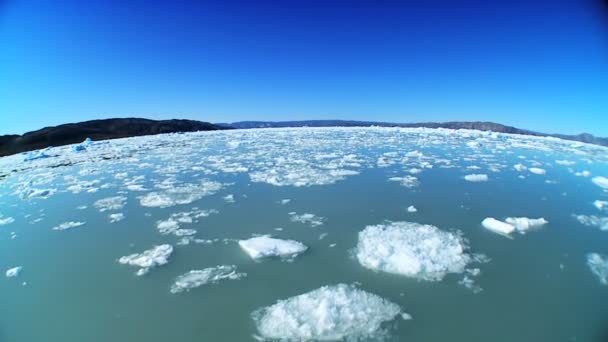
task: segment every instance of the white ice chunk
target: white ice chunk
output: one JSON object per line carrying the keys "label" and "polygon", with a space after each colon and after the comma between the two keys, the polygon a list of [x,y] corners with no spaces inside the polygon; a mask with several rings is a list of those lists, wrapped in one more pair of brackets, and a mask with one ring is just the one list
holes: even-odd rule
{"label": "white ice chunk", "polygon": [[260,339],[267,340],[302,341],[373,340],[379,339],[385,333],[381,326],[384,322],[392,321],[402,312],[399,306],[376,295],[362,290],[351,285],[340,284],[332,286],[325,286],[307,293],[279,301],[275,304],[252,312],[252,317],[256,325]]}
{"label": "white ice chunk", "polygon": [[514,169],[520,172],[524,171],[528,168],[526,166],[520,163],[514,165]]}
{"label": "white ice chunk", "polygon": [[306,251],[308,247],[298,241],[277,239],[266,236],[258,236],[260,237],[255,237],[245,240],[238,241],[239,246],[253,259],[258,259],[267,257],[276,256],[283,258],[292,258]]}
{"label": "white ice chunk", "polygon": [[410,222],[392,222],[392,223],[369,226],[359,233],[356,251],[356,256],[360,264],[369,269],[382,271],[430,281],[440,281],[448,273],[463,273],[466,266],[471,260],[471,256],[466,253],[467,247],[460,234],[443,231],[434,226]]}
{"label": "white ice chunk", "polygon": [[608,217],[600,217],[593,215],[573,215],[574,218],[582,224],[588,226],[592,227],[596,227],[603,231],[608,231]]}
{"label": "white ice chunk", "polygon": [[234,195],[233,194],[229,194],[223,197],[223,198],[226,203],[235,203]]}
{"label": "white ice chunk", "polygon": [[608,178],[601,176],[597,176],[592,178],[592,182],[596,185],[604,189],[608,190]]}
{"label": "white ice chunk", "polygon": [[464,175],[464,179],[467,181],[472,182],[484,182],[488,181],[488,176],[485,174],[470,174],[465,176]]}
{"label": "white ice chunk", "polygon": [[175,294],[208,284],[214,284],[223,280],[235,280],[240,279],[246,276],[246,273],[240,273],[236,271],[236,265],[220,265],[214,267],[206,268],[202,270],[192,270],[184,274],[177,277],[174,283],[171,287],[170,292]]}
{"label": "white ice chunk", "polygon": [[531,168],[529,168],[529,170],[530,172],[538,175],[542,175],[546,174],[546,170],[541,168],[533,167]]}
{"label": "white ice chunk", "polygon": [[110,197],[98,200],[94,203],[94,207],[98,209],[101,212],[115,210],[120,210],[125,206],[127,199],[125,196],[113,196],[115,197]]}
{"label": "white ice chunk", "polygon": [[412,205],[408,207],[407,210],[410,213],[414,213],[418,211],[416,207]]}
{"label": "white ice chunk", "polygon": [[587,170],[585,170],[581,172],[577,172],[576,171],[575,176],[584,177],[589,177],[591,176],[591,172]]}
{"label": "white ice chunk", "polygon": [[589,253],[587,256],[587,264],[591,270],[598,278],[601,284],[608,285],[608,256],[595,253]]}
{"label": "white ice chunk", "polygon": [[10,278],[15,277],[17,277],[21,272],[23,268],[22,266],[18,266],[8,269],[5,273],[6,277]]}
{"label": "white ice chunk", "polygon": [[548,223],[546,219],[543,218],[533,219],[525,217],[509,217],[505,219],[507,223],[513,226],[520,232],[524,232],[530,229],[539,228]]}
{"label": "white ice chunk", "polygon": [[173,251],[173,247],[168,244],[162,244],[154,247],[141,253],[137,253],[121,257],[118,261],[118,263],[141,267],[136,274],[139,276],[146,274],[151,268],[167,264],[169,258]]}
{"label": "white ice chunk", "polygon": [[297,222],[310,225],[311,227],[315,227],[320,226],[324,224],[325,218],[310,213],[298,214],[295,212],[291,212],[287,214],[291,215],[290,216],[290,220],[293,222]]}
{"label": "white ice chunk", "polygon": [[596,200],[593,203],[594,206],[599,210],[601,210],[608,209],[608,201]]}
{"label": "white ice chunk", "polygon": [[69,229],[81,226],[85,224],[87,222],[73,221],[70,221],[59,224],[59,225],[52,228],[54,230],[60,231]]}
{"label": "white ice chunk", "polygon": [[161,208],[192,203],[206,196],[212,195],[222,189],[223,185],[218,182],[205,180],[198,184],[187,184],[179,186],[171,187],[163,192],[152,192],[140,197],[140,204],[145,207],[161,207]]}
{"label": "white ice chunk", "polygon": [[489,218],[485,218],[482,222],[482,226],[487,229],[497,233],[507,235],[511,233],[515,230],[514,226],[508,223],[501,221],[498,220],[491,217],[487,217]]}
{"label": "white ice chunk", "polygon": [[125,217],[123,213],[113,213],[108,215],[109,218],[111,223],[113,223],[117,222],[122,221]]}
{"label": "white ice chunk", "polygon": [[10,217],[0,217],[0,226],[5,225],[11,224],[12,223],[15,221],[14,218]]}

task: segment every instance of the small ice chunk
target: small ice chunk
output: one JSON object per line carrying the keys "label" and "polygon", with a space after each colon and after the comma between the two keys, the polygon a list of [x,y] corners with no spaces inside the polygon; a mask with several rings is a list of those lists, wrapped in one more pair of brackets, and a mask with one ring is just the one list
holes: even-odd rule
{"label": "small ice chunk", "polygon": [[415,209],[415,206],[411,205],[407,208],[407,212],[412,213],[414,213],[418,211],[416,207]]}
{"label": "small ice chunk", "polygon": [[240,273],[236,271],[236,265],[220,265],[214,267],[206,268],[202,270],[192,270],[184,274],[177,277],[174,283],[171,287],[170,292],[175,294],[208,284],[214,284],[223,280],[235,280],[240,279],[246,276],[246,273]]}
{"label": "small ice chunk", "polygon": [[279,201],[279,204],[283,205],[287,204],[291,202],[291,199],[283,199]]}
{"label": "small ice chunk", "polygon": [[608,256],[595,253],[588,253],[587,256],[587,264],[591,270],[598,278],[601,284],[608,285]]}
{"label": "small ice chunk", "polygon": [[229,194],[223,197],[223,198],[226,203],[235,203],[234,195],[233,194]]}
{"label": "small ice chunk", "polygon": [[515,227],[519,232],[523,232],[534,228],[538,228],[548,223],[548,221],[543,218],[533,219],[525,217],[509,217],[505,219],[507,223]]}
{"label": "small ice chunk", "polygon": [[67,222],[61,223],[61,224],[52,228],[54,230],[60,231],[69,229],[81,226],[85,224],[87,222],[73,221],[69,221]]}
{"label": "small ice chunk", "polygon": [[399,306],[374,294],[362,290],[352,285],[339,284],[319,288],[310,292],[283,300],[279,300],[276,304],[256,310],[252,314],[260,339],[267,340],[305,341],[313,340],[324,341],[333,340],[376,340],[383,334],[382,323],[394,320],[402,312]]}
{"label": "small ice chunk", "polygon": [[608,178],[601,176],[597,176],[592,178],[592,182],[603,189],[608,190]]}
{"label": "small ice chunk", "polygon": [[5,273],[6,277],[10,278],[19,276],[23,268],[22,266],[18,266],[8,269]]}
{"label": "small ice chunk", "polygon": [[576,164],[575,162],[567,160],[556,160],[556,164],[567,166],[571,166]]}
{"label": "small ice chunk", "polygon": [[109,214],[109,218],[111,223],[113,223],[117,222],[122,221],[125,217],[123,213],[112,213],[114,214]]}
{"label": "small ice chunk", "polygon": [[514,169],[520,172],[524,171],[528,168],[526,166],[520,163],[514,165]]}
{"label": "small ice chunk", "polygon": [[14,218],[10,217],[0,217],[0,226],[5,225],[7,225],[13,223],[15,221]]}
{"label": "small ice chunk", "polygon": [[120,210],[125,206],[127,199],[125,196],[116,196],[112,197],[104,198],[99,200],[94,203],[94,207],[98,209],[101,212],[115,210]]}
{"label": "small ice chunk", "polygon": [[277,239],[266,236],[258,236],[260,237],[255,237],[245,240],[238,241],[239,246],[253,259],[258,259],[267,257],[276,256],[283,258],[293,258],[307,250],[308,247],[298,241]]}
{"label": "small ice chunk", "polygon": [[532,173],[539,175],[544,175],[546,174],[546,170],[541,168],[533,167],[528,170]]}
{"label": "small ice chunk", "polygon": [[315,227],[320,226],[324,224],[325,218],[310,213],[298,214],[295,212],[291,212],[287,214],[291,215],[290,216],[290,220],[293,222],[297,222],[310,225],[311,227]]}
{"label": "small ice chunk", "polygon": [[488,181],[488,176],[485,174],[470,174],[465,176],[464,175],[464,179],[467,181],[472,182],[484,182]]}
{"label": "small ice chunk", "polygon": [[471,256],[465,252],[469,248],[460,234],[443,231],[434,226],[410,222],[390,222],[392,223],[369,226],[359,233],[356,251],[356,256],[360,264],[369,269],[382,271],[430,281],[438,281],[443,279],[447,273],[463,273],[466,266],[471,260]]}
{"label": "small ice chunk", "polygon": [[400,184],[401,185],[407,188],[411,188],[415,187],[419,185],[419,181],[418,178],[410,175],[406,175],[405,177],[391,177],[387,180],[392,181],[399,182]]}
{"label": "small ice chunk", "polygon": [[135,274],[139,276],[146,274],[151,268],[167,264],[169,258],[173,251],[173,247],[168,244],[154,246],[154,247],[141,253],[137,253],[121,257],[118,261],[118,263],[141,267]]}
{"label": "small ice chunk", "polygon": [[573,215],[574,218],[582,224],[588,226],[592,227],[596,227],[603,231],[608,231],[608,217],[600,217],[593,215]]}
{"label": "small ice chunk", "polygon": [[593,203],[594,206],[599,210],[601,210],[608,209],[608,201],[596,200]]}
{"label": "small ice chunk", "polygon": [[495,219],[491,217],[487,217],[489,218],[485,218],[482,222],[482,226],[487,229],[497,233],[507,235],[511,233],[515,230],[514,226],[508,223],[501,221]]}
{"label": "small ice chunk", "polygon": [[584,177],[589,177],[591,176],[591,172],[587,170],[585,170],[581,172],[577,172],[576,171],[575,176]]}

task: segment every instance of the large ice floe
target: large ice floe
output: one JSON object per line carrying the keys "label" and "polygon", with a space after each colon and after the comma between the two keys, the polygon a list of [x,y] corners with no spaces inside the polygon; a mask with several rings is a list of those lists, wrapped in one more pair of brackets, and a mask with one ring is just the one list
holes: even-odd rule
{"label": "large ice floe", "polygon": [[168,244],[162,244],[154,247],[141,253],[136,253],[118,258],[118,263],[129,265],[140,267],[140,269],[135,274],[139,276],[146,274],[151,269],[155,267],[167,264],[169,260],[169,258],[173,251],[173,247]]}
{"label": "large ice floe", "polygon": [[589,253],[587,256],[587,264],[590,269],[598,278],[601,284],[608,285],[608,256],[595,253]]}
{"label": "large ice floe", "polygon": [[225,280],[235,280],[240,279],[246,276],[246,273],[238,273],[235,265],[221,265],[213,267],[207,268],[201,270],[192,270],[176,278],[174,283],[170,289],[170,293],[178,293],[208,284],[213,284]]}
{"label": "large ice floe", "polygon": [[270,257],[293,258],[306,251],[308,247],[297,241],[272,238],[269,236],[260,236],[238,241],[239,246],[253,259],[258,259]]}
{"label": "large ice floe", "polygon": [[436,281],[442,280],[448,273],[463,273],[466,267],[473,259],[471,255],[467,253],[468,247],[466,243],[459,232],[451,232],[443,231],[434,226],[411,222],[392,222],[384,224],[368,226],[359,233],[357,246],[355,251],[357,259],[362,266],[374,270],[403,275],[421,280]]}
{"label": "large ice floe", "polygon": [[304,341],[315,340],[319,341],[358,340],[376,340],[386,333],[383,325],[393,320],[402,312],[399,306],[374,294],[365,291],[351,285],[340,284],[331,286],[324,286],[313,291],[283,300],[279,300],[276,304],[253,311],[252,317],[256,325],[259,339],[263,340]]}

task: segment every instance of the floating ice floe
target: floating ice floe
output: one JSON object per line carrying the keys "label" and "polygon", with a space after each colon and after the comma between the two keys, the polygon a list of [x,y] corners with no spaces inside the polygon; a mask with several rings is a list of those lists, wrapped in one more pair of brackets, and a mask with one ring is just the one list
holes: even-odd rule
{"label": "floating ice floe", "polygon": [[576,164],[577,163],[569,160],[556,160],[556,164],[567,166],[571,166]]}
{"label": "floating ice floe", "polygon": [[19,266],[8,269],[5,273],[5,276],[9,278],[16,277],[20,274],[23,268],[22,266]]}
{"label": "floating ice floe", "polygon": [[117,261],[120,263],[140,267],[140,268],[136,273],[136,275],[141,276],[147,273],[151,269],[155,267],[167,264],[169,258],[173,251],[173,247],[168,244],[162,244],[154,247],[141,253],[137,253],[122,257]]}
{"label": "floating ice floe", "polygon": [[608,178],[601,176],[597,176],[592,178],[592,182],[603,189],[608,190]]}
{"label": "floating ice floe", "polygon": [[213,181],[205,180],[198,184],[188,184],[172,187],[162,192],[152,192],[140,197],[140,204],[145,207],[159,207],[163,208],[172,206],[188,204],[210,195],[214,194],[223,188],[223,184]]}
{"label": "floating ice floe", "polygon": [[117,222],[122,221],[125,217],[123,213],[111,213],[113,214],[109,214],[108,217],[111,223],[113,223]]}
{"label": "floating ice floe", "polygon": [[488,176],[485,174],[468,174],[470,175],[465,175],[464,178],[466,181],[473,182],[484,182],[488,181]]}
{"label": "floating ice floe", "polygon": [[541,168],[533,167],[528,169],[531,173],[539,175],[544,175],[546,174],[546,170]]}
{"label": "floating ice floe", "polygon": [[402,311],[398,305],[376,295],[357,288],[351,285],[340,284],[332,286],[325,286],[307,293],[279,301],[275,304],[252,312],[252,317],[256,325],[259,339],[266,340],[300,341],[309,340],[329,341],[346,340],[375,340],[381,338],[386,333],[381,326],[385,323],[394,320]]}
{"label": "floating ice floe", "polygon": [[0,216],[0,226],[5,225],[7,225],[13,223],[15,221],[13,217],[4,217]]}
{"label": "floating ice floe", "polygon": [[42,189],[24,188],[19,194],[20,198],[24,200],[28,200],[36,198],[45,199],[49,198],[51,196],[57,192],[57,190],[55,189]]}
{"label": "floating ice floe", "polygon": [[468,247],[460,233],[454,233],[443,231],[434,226],[410,222],[391,222],[391,223],[369,226],[359,233],[357,246],[355,251],[357,259],[362,266],[374,270],[403,275],[414,278],[431,281],[440,281],[449,273],[462,273],[472,258],[467,252]]}
{"label": "floating ice floe", "polygon": [[49,152],[52,147],[47,147],[47,148],[40,150],[33,151],[25,153],[25,158],[22,160],[25,162],[41,159],[52,157],[54,156],[47,153],[48,152]]}
{"label": "floating ice floe", "polygon": [[608,285],[608,256],[595,253],[588,253],[587,256],[587,264],[592,272],[597,276],[601,284]]}
{"label": "floating ice floe", "polygon": [[407,175],[404,177],[391,177],[387,180],[391,181],[398,182],[403,186],[407,188],[411,188],[415,187],[419,185],[419,181],[417,177]]}
{"label": "floating ice floe", "polygon": [[581,172],[577,172],[576,171],[575,176],[584,177],[589,177],[591,176],[591,172],[587,170],[585,170]]}
{"label": "floating ice floe", "polygon": [[408,207],[407,210],[410,213],[414,213],[418,211],[416,207],[412,205]]}
{"label": "floating ice floe", "polygon": [[603,231],[608,231],[608,217],[601,217],[593,215],[573,215],[574,218],[580,223],[584,225],[592,227],[596,227]]}
{"label": "floating ice floe", "polygon": [[541,218],[533,219],[525,217],[508,217],[505,221],[509,224],[515,227],[516,231],[523,233],[528,230],[542,227],[548,223],[547,219]]}
{"label": "floating ice floe", "polygon": [[285,205],[291,202],[291,199],[283,199],[277,202],[280,203],[278,204]]}
{"label": "floating ice floe", "polygon": [[94,203],[94,207],[98,209],[101,212],[115,210],[119,210],[123,208],[126,204],[127,198],[124,196],[113,196],[115,197],[110,197],[98,200]]}
{"label": "floating ice floe", "polygon": [[75,152],[79,152],[87,150],[87,148],[93,144],[92,139],[87,137],[82,143],[78,144],[72,145],[72,151]]}
{"label": "floating ice floe", "polygon": [[[169,218],[165,220],[161,220],[157,222],[157,228],[160,233],[164,235],[169,234],[173,234],[178,236],[191,235],[197,232],[195,230],[187,229],[181,229],[181,224],[190,224],[196,222],[198,222],[197,219],[210,216],[212,214],[218,213],[218,211],[213,209],[209,210],[202,210],[197,208],[193,208],[192,210],[183,212],[173,213]],[[190,232],[195,232],[191,234]]]}
{"label": "floating ice floe", "polygon": [[482,222],[482,226],[487,229],[500,234],[507,235],[511,234],[515,229],[515,227],[514,226],[510,224],[496,219],[491,217],[487,217],[489,218],[485,218]]}
{"label": "floating ice floe", "polygon": [[608,201],[596,200],[593,203],[594,206],[599,210],[601,210],[608,209]]}
{"label": "floating ice floe", "polygon": [[253,259],[258,259],[268,257],[295,258],[298,255],[306,251],[308,247],[298,241],[277,239],[266,236],[258,236],[260,237],[255,237],[245,240],[238,241],[239,246]]}
{"label": "floating ice floe", "polygon": [[514,169],[520,172],[527,170],[527,167],[524,165],[520,163],[514,165]]}
{"label": "floating ice floe", "polygon": [[223,198],[226,203],[235,203],[234,195],[233,194],[229,194],[223,197]]}
{"label": "floating ice floe", "polygon": [[249,175],[252,182],[262,182],[277,186],[292,186],[299,187],[317,185],[327,185],[336,183],[338,181],[345,179],[345,177],[360,174],[356,171],[347,169],[326,169],[314,167],[295,161],[293,165],[283,165],[258,171],[251,172]]}
{"label": "floating ice floe", "polygon": [[75,221],[69,221],[59,224],[59,225],[52,228],[54,230],[60,231],[70,229],[84,225],[87,222]]}
{"label": "floating ice floe", "polygon": [[177,277],[174,283],[170,288],[170,292],[175,294],[208,284],[214,284],[223,280],[237,280],[246,277],[247,273],[238,273],[235,265],[221,265],[201,270],[192,270],[184,274]]}
{"label": "floating ice floe", "polygon": [[310,213],[298,214],[295,212],[289,212],[291,222],[297,222],[310,225],[311,227],[315,227],[320,226],[324,224],[325,218]]}

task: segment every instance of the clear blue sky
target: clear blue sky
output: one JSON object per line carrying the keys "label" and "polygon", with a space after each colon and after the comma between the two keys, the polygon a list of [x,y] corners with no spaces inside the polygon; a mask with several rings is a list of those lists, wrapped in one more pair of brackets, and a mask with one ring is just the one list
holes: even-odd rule
{"label": "clear blue sky", "polygon": [[544,1],[434,1],[331,0],[239,1],[222,0],[193,2],[117,1],[36,1],[0,0],[0,134],[21,133],[50,125],[108,117],[188,118],[221,123],[242,120],[351,119],[405,122],[461,120],[488,120],[542,131],[568,133],[588,132],[608,137],[608,7],[602,0]]}

